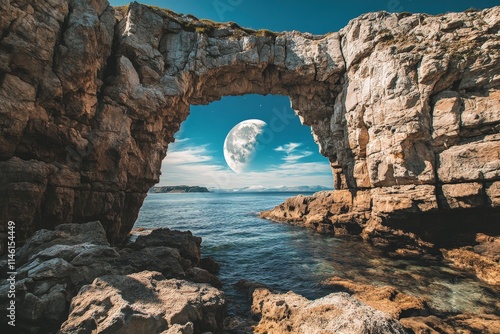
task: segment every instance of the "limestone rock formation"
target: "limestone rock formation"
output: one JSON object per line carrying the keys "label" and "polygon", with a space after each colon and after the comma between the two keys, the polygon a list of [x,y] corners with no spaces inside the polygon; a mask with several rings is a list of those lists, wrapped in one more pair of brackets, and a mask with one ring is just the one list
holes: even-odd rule
{"label": "limestone rock formation", "polygon": [[[340,234],[361,232],[363,237],[397,255],[419,255],[443,247],[448,248],[472,244],[477,232],[500,235],[498,199],[500,107],[498,71],[500,64],[499,44],[500,9],[496,7],[482,12],[454,13],[432,17],[425,15],[389,15],[382,13],[368,14],[352,21],[340,32],[346,71],[342,92],[337,96],[334,113],[321,134],[315,133],[323,152],[326,145],[337,162],[332,165],[342,172],[335,179],[337,190],[344,184],[350,189],[318,194],[309,198],[296,198],[260,215],[265,218],[308,226],[323,232]],[[321,138],[330,138],[328,144]]]}
{"label": "limestone rock formation", "polygon": [[259,323],[254,329],[254,333],[282,334],[287,333],[295,333],[300,334],[317,333],[406,333],[397,320],[360,302],[346,293],[331,294],[325,297],[312,301],[291,292],[284,294],[273,294],[265,289],[256,289],[253,294],[252,311],[262,316]]}
{"label": "limestone rock formation", "polygon": [[[92,284],[82,287],[77,296],[72,300],[68,319],[61,326],[60,334],[71,333],[71,334],[96,332],[129,333],[163,333],[169,329],[175,334],[174,328],[181,326],[194,328],[193,323],[196,323],[197,333],[201,333],[200,329],[217,333],[222,331],[222,320],[225,309],[224,293],[212,287],[174,279],[167,280],[158,272],[145,271],[128,275],[103,276],[95,279]],[[181,329],[175,329],[178,333]]]}
{"label": "limestone rock formation", "polygon": [[[364,236],[381,242],[400,233],[413,241],[412,233],[426,231],[427,214],[433,214],[433,225],[452,219],[455,212],[463,210],[473,216],[478,212],[497,220],[499,216],[500,178],[499,46],[500,8],[441,15],[373,13],[354,19],[342,31],[319,36],[296,32],[273,33],[242,28],[233,23],[216,23],[134,3],[125,8],[112,8],[106,0],[25,1],[4,0],[0,10],[0,233],[4,232],[7,220],[16,221],[18,243],[37,230],[68,222],[81,223],[100,219],[112,243],[123,242],[134,223],[147,191],[159,180],[161,162],[181,123],[188,116],[190,105],[209,103],[226,95],[259,94],[277,94],[289,96],[294,110],[304,124],[309,126],[322,154],[331,162],[336,189],[348,191],[334,196],[337,208],[318,224],[321,228],[340,231],[361,230]],[[409,218],[420,227],[413,230],[404,224]],[[497,225],[489,228],[492,235],[499,234]],[[360,227],[348,224],[353,218]]]}
{"label": "limestone rock formation", "polygon": [[484,281],[490,284],[500,286],[500,237],[490,237],[483,234],[478,234],[476,240],[478,244],[474,246],[469,246],[456,249],[443,250],[444,257],[458,267],[471,270],[480,278]]}
{"label": "limestone rock formation", "polygon": [[[17,252],[16,298],[17,328],[24,333],[55,333],[68,316],[68,311],[71,302],[73,309],[70,319],[63,327],[63,332],[88,333],[93,326],[103,329],[109,326],[144,326],[159,333],[176,324],[183,325],[192,322],[196,332],[207,330],[220,331],[225,307],[223,295],[216,289],[207,284],[196,284],[185,281],[193,277],[198,282],[221,286],[219,279],[201,268],[194,267],[197,263],[185,250],[175,248],[175,237],[179,243],[198,247],[194,254],[199,254],[200,238],[192,236],[191,233],[167,230],[160,232],[143,231],[141,243],[129,242],[125,247],[111,247],[106,239],[106,233],[99,221],[82,224],[60,224],[52,231],[43,229],[36,232]],[[3,316],[9,302],[8,295],[9,283],[4,278],[0,286],[0,303]],[[159,307],[159,299],[171,298],[168,311]],[[97,317],[91,316],[92,312],[103,306],[107,307]],[[2,277],[6,271],[7,261],[1,261]],[[181,300],[178,293],[185,293],[191,297]],[[77,301],[73,300],[83,285],[90,285],[80,291]],[[132,300],[134,296],[143,296],[145,300]],[[98,305],[84,304],[98,301],[106,301]],[[167,237],[159,246],[161,234]],[[90,290],[95,299],[87,298]],[[102,287],[101,292],[97,293],[97,285]],[[131,281],[143,283],[134,286]],[[141,304],[144,312],[137,311]],[[161,298],[151,297],[160,294]],[[174,279],[163,282],[165,278]],[[152,289],[153,284],[158,290]]]}
{"label": "limestone rock formation", "polygon": [[405,329],[411,333],[444,333],[448,334],[463,333],[497,333],[500,329],[500,317],[496,314],[486,313],[480,307],[472,313],[456,314],[444,314],[428,307],[422,299],[403,293],[392,287],[385,286],[381,287],[352,281],[347,279],[342,279],[338,277],[333,277],[322,282],[323,285],[328,286],[339,291],[344,291],[351,294],[362,302],[399,320]]}
{"label": "limestone rock formation", "polygon": [[322,282],[323,285],[346,292],[368,305],[389,315],[396,319],[405,318],[415,316],[422,316],[429,315],[428,308],[422,299],[403,293],[392,287],[387,286],[379,287],[368,284],[357,283],[347,279],[342,279],[338,277],[333,277]]}

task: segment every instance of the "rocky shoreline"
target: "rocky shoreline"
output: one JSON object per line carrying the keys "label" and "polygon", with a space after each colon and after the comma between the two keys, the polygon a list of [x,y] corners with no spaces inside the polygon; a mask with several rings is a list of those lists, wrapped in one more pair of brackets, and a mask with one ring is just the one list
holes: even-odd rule
{"label": "rocky shoreline", "polygon": [[[456,266],[474,273],[477,277],[489,284],[500,286],[500,237],[498,237],[498,225],[493,216],[489,216],[487,211],[463,211],[452,218],[430,213],[421,216],[416,212],[411,220],[405,222],[405,215],[415,204],[396,196],[376,197],[370,191],[358,192],[355,197],[349,190],[319,192],[311,196],[298,195],[271,209],[260,213],[261,218],[300,226],[312,229],[318,232],[331,235],[348,235],[359,236],[392,256],[401,257],[437,257],[446,259]],[[432,193],[422,193],[417,197],[421,199],[418,205],[427,206],[425,197],[433,197]],[[482,220],[481,224],[474,224],[477,220]],[[388,215],[393,224],[388,224]],[[385,208],[381,209],[382,202]],[[403,216],[397,216],[403,212]]]}
{"label": "rocky shoreline", "polygon": [[[401,292],[391,287],[380,287],[335,277],[325,280],[322,285],[331,288],[332,294],[316,300],[309,300],[292,292],[285,293],[275,292],[262,284],[243,281],[237,283],[238,288],[246,291],[251,299],[251,307],[245,316],[228,317],[226,312],[227,302],[221,281],[215,276],[220,267],[213,258],[202,258],[200,252],[201,239],[188,232],[173,231],[165,228],[151,230],[141,229],[134,230],[127,244],[116,247],[110,246],[103,228],[99,221],[83,224],[62,224],[51,230],[39,230],[16,253],[19,267],[16,278],[16,328],[19,333],[105,333],[164,334],[186,334],[217,333],[232,334],[265,333],[271,334],[327,332],[370,333],[454,333],[459,329],[463,333],[497,333],[500,329],[500,315],[480,311],[464,314],[440,314],[427,305],[425,300]],[[6,293],[0,293],[1,312],[6,311],[9,301]],[[4,292],[10,287],[5,281],[0,287]],[[0,265],[5,268],[8,262],[3,259]]]}
{"label": "rocky shoreline", "polygon": [[[163,229],[137,231],[133,241],[118,247],[110,246],[104,229],[98,221],[84,224],[60,224],[53,230],[39,230],[17,251],[16,300],[16,330],[20,333],[90,333],[94,331],[112,333],[187,333],[222,332],[226,304],[224,293],[217,289],[221,284],[218,278],[204,268],[217,268],[212,259],[202,259],[200,255],[201,238],[193,236],[190,232],[182,232]],[[9,301],[7,294],[8,284],[4,279],[0,288],[0,303],[2,312],[6,311]],[[6,273],[7,261],[1,261],[2,273]],[[7,334],[11,328],[5,328]]]}

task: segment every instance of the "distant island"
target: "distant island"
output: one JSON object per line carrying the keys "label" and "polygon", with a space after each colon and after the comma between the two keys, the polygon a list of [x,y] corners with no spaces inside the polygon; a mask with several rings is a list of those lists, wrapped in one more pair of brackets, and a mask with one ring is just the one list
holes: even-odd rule
{"label": "distant island", "polygon": [[277,192],[300,193],[300,192],[307,193],[311,193],[328,190],[333,190],[333,188],[326,187],[317,185],[318,186],[284,186],[266,187],[260,186],[252,186],[240,188],[223,189],[219,188],[211,188],[210,190],[211,192],[226,193],[232,193],[245,192],[249,193],[264,192]]}
{"label": "distant island", "polygon": [[166,186],[154,187],[150,189],[151,194],[152,193],[203,193],[210,192],[206,187],[194,186],[188,186],[183,185],[179,186]]}

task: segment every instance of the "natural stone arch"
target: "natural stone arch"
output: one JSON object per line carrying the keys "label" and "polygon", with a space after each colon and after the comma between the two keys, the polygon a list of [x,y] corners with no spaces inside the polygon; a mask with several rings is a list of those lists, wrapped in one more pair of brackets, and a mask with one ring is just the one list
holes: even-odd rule
{"label": "natural stone arch", "polygon": [[[5,123],[16,122],[0,139],[3,146],[0,163],[7,196],[1,209],[7,219],[18,220],[19,242],[39,228],[49,228],[61,223],[101,220],[112,242],[122,241],[133,225],[148,189],[159,181],[161,162],[181,123],[188,116],[190,104],[206,104],[227,95],[260,94],[276,94],[289,96],[303,123],[311,126],[324,155],[329,157],[332,149],[326,131],[345,66],[340,49],[340,38],[338,32],[323,37],[294,32],[280,34],[250,31],[233,24],[217,24],[134,3],[127,7],[115,10],[104,0],[94,2],[76,1],[51,4],[49,18],[45,14],[47,9],[35,3],[31,14],[11,5],[2,10],[10,25],[2,26],[5,37],[2,41],[8,65],[2,77],[2,97],[11,114],[2,114]],[[31,25],[44,28],[42,35],[32,39],[26,30],[35,30]]]}
{"label": "natural stone arch", "polygon": [[67,222],[102,221],[112,242],[123,241],[135,221],[148,189],[158,181],[161,163],[170,142],[189,112],[189,105],[208,103],[223,96],[252,93],[287,95],[304,124],[310,125],[321,152],[331,162],[336,187],[351,193],[335,204],[342,209],[364,203],[360,218],[361,227],[369,226],[371,233],[395,212],[402,217],[424,212],[444,212],[457,209],[486,209],[498,218],[500,182],[498,151],[498,68],[500,64],[498,28],[499,7],[479,12],[457,13],[440,16],[370,13],[353,20],[341,32],[319,36],[290,32],[280,34],[244,29],[234,24],[217,24],[133,3],[128,8],[112,9],[106,0],[87,1],[83,0],[26,3],[13,0],[0,8],[0,218],[2,229],[8,220],[17,221],[16,233],[20,242],[35,230]]}
{"label": "natural stone arch", "polygon": [[[345,64],[340,48],[340,37],[337,32],[324,36],[316,36],[294,32],[281,34],[252,32],[233,24],[221,24],[199,21],[190,17],[179,16],[173,13],[132,3],[118,27],[118,38],[116,74],[111,85],[106,90],[106,94],[115,101],[120,101],[122,95],[129,99],[118,104],[126,104],[130,115],[137,111],[137,122],[142,127],[147,127],[142,111],[156,108],[157,112],[149,122],[149,126],[163,124],[163,131],[153,133],[161,144],[162,151],[149,156],[163,158],[163,153],[173,140],[173,136],[188,115],[190,104],[207,104],[224,96],[251,94],[272,94],[289,96],[292,106],[304,124],[310,126],[323,155],[329,157],[337,176],[336,188],[347,188],[346,178],[342,176],[342,167],[337,164],[329,133],[329,125],[336,98],[341,89],[341,83],[345,70]],[[148,98],[131,102],[130,96],[161,96],[162,104],[152,108]],[[160,175],[154,175],[148,186],[158,181]],[[199,33],[210,29],[210,33]],[[160,122],[157,117],[165,117]]]}

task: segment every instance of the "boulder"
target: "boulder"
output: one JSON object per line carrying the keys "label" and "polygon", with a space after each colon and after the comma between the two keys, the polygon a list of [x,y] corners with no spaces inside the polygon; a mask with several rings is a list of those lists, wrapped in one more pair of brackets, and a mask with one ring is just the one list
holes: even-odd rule
{"label": "boulder", "polygon": [[252,311],[261,315],[261,320],[254,330],[255,333],[281,334],[286,333],[354,333],[406,333],[398,321],[350,296],[346,293],[337,293],[312,301],[292,292],[284,294],[273,294],[265,289],[256,289],[253,294]]}
{"label": "boulder", "polygon": [[222,283],[220,279],[206,270],[199,268],[196,267],[186,270],[186,276],[190,281],[198,283],[207,283],[217,288],[222,288]]}
{"label": "boulder", "polygon": [[201,333],[209,331],[219,334],[222,330],[223,317],[225,310],[225,301],[223,293],[207,285],[172,279],[167,280],[158,272],[145,271],[128,275],[110,275],[97,278],[89,285],[84,286],[72,301],[68,318],[61,326],[60,333],[89,333],[93,331],[102,332],[133,333],[194,333]]}
{"label": "boulder", "polygon": [[134,245],[141,248],[156,246],[162,246],[175,248],[179,250],[181,256],[193,262],[193,264],[197,264],[201,260],[200,252],[201,238],[192,235],[190,231],[185,232],[173,231],[167,228],[160,228],[158,229],[148,230],[139,235],[135,241]]}
{"label": "boulder", "polygon": [[216,274],[219,272],[220,268],[220,264],[215,261],[215,259],[209,256],[210,257],[205,257],[201,259],[199,264],[200,268],[204,269],[211,273],[212,274]]}

